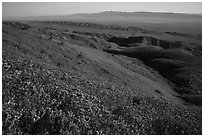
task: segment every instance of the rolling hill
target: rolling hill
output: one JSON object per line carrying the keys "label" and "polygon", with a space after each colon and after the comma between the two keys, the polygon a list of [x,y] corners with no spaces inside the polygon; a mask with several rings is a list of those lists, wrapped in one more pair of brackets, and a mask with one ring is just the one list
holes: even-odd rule
{"label": "rolling hill", "polygon": [[[26,20],[16,21],[3,21],[2,32],[2,133],[15,135],[19,134],[28,135],[42,135],[46,134],[57,135],[76,135],[80,134],[87,135],[109,135],[164,134],[174,134],[178,135],[185,134],[202,134],[202,40],[200,33],[200,15],[173,14],[171,13],[149,13],[143,12],[135,13],[113,12],[104,12],[93,14],[82,14],[67,16],[26,18]],[[187,22],[181,29],[180,26],[183,22]],[[142,26],[137,20],[142,21]],[[121,22],[122,18],[126,22]],[[161,30],[157,30],[160,25]]]}

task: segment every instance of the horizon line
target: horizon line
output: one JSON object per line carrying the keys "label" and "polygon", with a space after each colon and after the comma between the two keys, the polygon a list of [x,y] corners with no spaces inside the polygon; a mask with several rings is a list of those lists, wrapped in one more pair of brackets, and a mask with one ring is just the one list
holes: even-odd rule
{"label": "horizon line", "polygon": [[61,14],[45,15],[34,15],[26,16],[10,17],[3,17],[2,15],[2,21],[3,19],[22,18],[37,17],[44,17],[59,16],[69,16],[81,14],[97,14],[107,12],[116,12],[120,13],[118,12],[123,13],[157,13],[172,14],[180,14],[195,15],[202,15],[202,11],[201,13],[192,13],[180,12],[176,12],[160,11],[120,11],[106,10],[108,11],[93,12],[83,12],[79,13],[67,14]]}

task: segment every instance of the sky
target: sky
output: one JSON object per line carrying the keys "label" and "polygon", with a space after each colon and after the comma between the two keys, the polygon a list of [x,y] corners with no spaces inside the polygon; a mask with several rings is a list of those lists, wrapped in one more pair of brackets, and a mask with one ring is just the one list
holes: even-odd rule
{"label": "sky", "polygon": [[3,2],[2,5],[2,17],[5,18],[28,17],[26,16],[39,16],[60,15],[65,15],[81,13],[94,13],[106,11],[113,11],[134,12],[140,11],[151,12],[167,12],[182,13],[186,13],[201,14],[202,12],[202,3],[200,2],[160,2],[162,3],[156,2],[102,2],[104,3],[96,2],[75,2],[77,3],[71,2]]}

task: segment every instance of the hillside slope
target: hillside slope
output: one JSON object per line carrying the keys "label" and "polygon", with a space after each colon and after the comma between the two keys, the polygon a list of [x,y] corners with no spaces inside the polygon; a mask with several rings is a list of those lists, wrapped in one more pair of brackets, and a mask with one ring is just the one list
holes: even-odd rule
{"label": "hillside slope", "polygon": [[3,22],[2,48],[2,124],[3,134],[104,134],[186,134],[202,134],[202,127],[201,115],[202,111],[199,106],[186,105],[184,101],[176,96],[180,95],[173,90],[172,83],[168,80],[164,78],[154,69],[146,65],[140,59],[124,56],[111,54],[104,51],[106,49],[117,49],[119,45],[106,41],[113,35],[100,33],[97,34],[92,32],[86,33],[76,33],[76,31],[66,29],[66,27],[58,29],[20,23],[10,22]]}

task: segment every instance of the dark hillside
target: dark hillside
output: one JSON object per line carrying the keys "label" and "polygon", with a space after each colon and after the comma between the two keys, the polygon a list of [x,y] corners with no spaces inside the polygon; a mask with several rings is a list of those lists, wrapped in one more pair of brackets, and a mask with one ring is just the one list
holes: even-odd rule
{"label": "dark hillside", "polygon": [[[143,61],[147,65],[155,69],[163,76],[175,84],[174,90],[180,94],[181,94],[181,98],[185,98],[186,95],[190,95],[190,97],[199,99],[195,104],[198,105],[202,105],[201,95],[202,87],[202,76],[201,78],[202,70],[201,72],[202,67],[202,63],[201,55],[196,51],[200,50],[199,47],[193,47],[189,48],[187,45],[183,45],[179,42],[173,43],[165,41],[161,41],[154,38],[148,37],[143,37],[132,37],[124,38],[112,37],[109,41],[117,43],[120,47],[116,49],[105,49],[106,52],[119,55],[125,55],[133,58],[137,58]],[[183,99],[192,104],[194,99],[187,98],[189,99]],[[188,49],[194,48],[191,50]]]}

